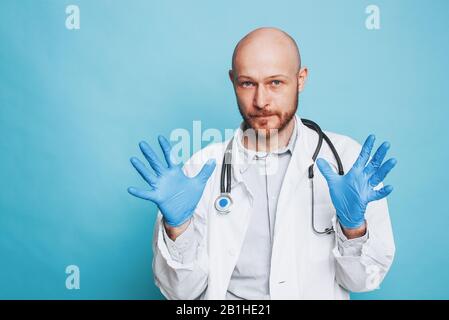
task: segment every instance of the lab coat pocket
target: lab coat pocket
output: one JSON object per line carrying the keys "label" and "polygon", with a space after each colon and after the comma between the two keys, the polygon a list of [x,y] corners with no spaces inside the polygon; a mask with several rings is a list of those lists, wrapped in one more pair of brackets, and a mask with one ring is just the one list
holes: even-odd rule
{"label": "lab coat pocket", "polygon": [[[332,283],[334,275],[334,260],[332,254],[332,250],[335,245],[335,237],[333,233],[329,234],[319,234],[311,229],[309,235],[307,252],[308,254],[307,263],[308,284],[313,287],[315,283]],[[328,201],[315,205],[315,213],[314,226],[317,231],[321,232],[328,228],[332,228],[332,218],[334,215],[334,211],[332,206]],[[311,289],[310,294],[315,298],[322,298],[320,292]]]}

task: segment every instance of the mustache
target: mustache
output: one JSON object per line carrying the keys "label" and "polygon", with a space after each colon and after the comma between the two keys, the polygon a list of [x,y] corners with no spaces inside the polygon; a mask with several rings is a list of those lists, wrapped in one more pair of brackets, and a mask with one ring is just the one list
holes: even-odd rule
{"label": "mustache", "polygon": [[269,112],[264,111],[266,112],[253,113],[249,114],[248,113],[249,117],[253,118],[262,117],[270,116],[274,116],[278,115],[277,113]]}

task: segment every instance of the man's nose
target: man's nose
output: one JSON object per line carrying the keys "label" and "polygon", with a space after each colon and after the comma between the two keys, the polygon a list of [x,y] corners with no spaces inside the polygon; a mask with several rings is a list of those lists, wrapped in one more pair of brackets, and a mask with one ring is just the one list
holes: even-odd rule
{"label": "man's nose", "polygon": [[265,89],[264,87],[259,85],[256,90],[253,103],[256,108],[263,109],[269,106],[269,98],[270,100],[269,94]]}

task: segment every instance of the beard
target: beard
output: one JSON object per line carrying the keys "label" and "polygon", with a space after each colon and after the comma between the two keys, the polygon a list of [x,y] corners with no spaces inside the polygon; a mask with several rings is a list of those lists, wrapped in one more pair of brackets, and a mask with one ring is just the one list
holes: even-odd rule
{"label": "beard", "polygon": [[[262,110],[258,112],[249,113],[245,113],[242,109],[240,105],[237,100],[239,111],[243,119],[243,131],[248,129],[252,129],[256,132],[257,136],[269,138],[273,130],[279,133],[286,127],[295,115],[298,107],[298,93],[295,96],[294,102],[292,107],[287,109],[287,111],[272,111]],[[261,117],[268,117],[268,116],[272,117],[276,116],[279,120],[279,124],[277,126],[270,128],[260,128],[257,123]],[[261,121],[267,125],[268,120],[265,119]]]}

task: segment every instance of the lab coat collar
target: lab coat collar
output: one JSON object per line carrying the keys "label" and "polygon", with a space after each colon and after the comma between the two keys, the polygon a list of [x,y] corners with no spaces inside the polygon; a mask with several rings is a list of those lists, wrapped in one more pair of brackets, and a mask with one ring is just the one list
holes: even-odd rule
{"label": "lab coat collar", "polygon": [[298,121],[295,116],[294,121],[294,126],[292,134],[289,140],[287,145],[277,150],[267,152],[251,150],[244,147],[242,142],[242,138],[244,134],[243,129],[244,123],[242,123],[237,131],[236,136],[236,144],[240,151],[240,155],[244,160],[239,169],[242,174],[246,171],[251,163],[255,161],[256,157],[264,157],[268,154],[282,154],[288,152],[292,154],[294,149],[298,134],[298,127],[297,123]]}
{"label": "lab coat collar", "polygon": [[315,131],[309,128],[303,124],[299,116],[296,116],[297,120],[298,128],[298,137],[292,157],[293,163],[296,169],[301,173],[308,170],[309,167],[315,163],[312,158],[316,147],[312,142],[313,141],[312,136],[317,135]]}

